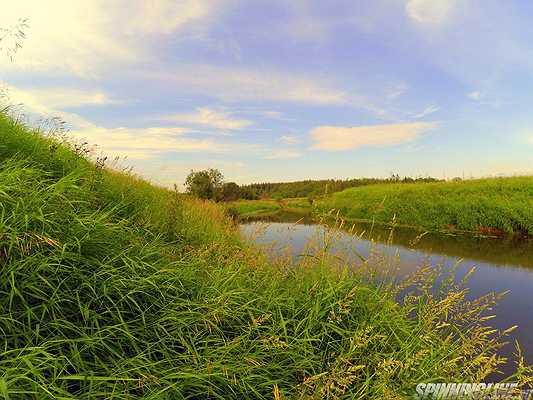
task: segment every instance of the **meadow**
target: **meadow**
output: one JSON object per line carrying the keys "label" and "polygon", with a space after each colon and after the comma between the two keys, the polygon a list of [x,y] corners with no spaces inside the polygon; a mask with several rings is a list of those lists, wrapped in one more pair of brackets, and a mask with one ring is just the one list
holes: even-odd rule
{"label": "meadow", "polygon": [[[506,332],[496,332],[482,322],[498,296],[489,295],[476,301],[465,301],[466,290],[450,281],[444,291],[430,291],[435,271],[428,267],[401,284],[377,286],[341,267],[332,268],[327,254],[304,261],[301,266],[271,265],[259,251],[242,243],[222,207],[155,186],[130,173],[119,172],[106,166],[105,159],[93,160],[84,147],[25,126],[4,114],[0,118],[0,399],[244,399],[332,398],[395,399],[411,397],[416,383],[432,381],[481,381],[503,361],[496,355]],[[526,382],[532,369],[519,363],[513,381]],[[409,292],[402,302],[395,300],[400,290]]]}
{"label": "meadow", "polygon": [[[348,221],[360,221],[409,227],[432,231],[461,232],[469,232],[486,235],[497,235],[510,234],[533,235],[533,177],[521,177],[493,178],[446,182],[398,183],[383,183],[347,189],[329,195],[316,197],[309,201],[304,198],[294,199],[272,200],[264,199],[255,201],[246,200],[230,203],[236,213],[246,219],[268,216],[272,217],[285,206],[286,211],[301,211],[307,207],[307,212],[316,216],[337,213]],[[290,206],[297,203],[297,207]]]}
{"label": "meadow", "polygon": [[394,220],[399,225],[412,226],[430,230],[455,230],[489,234],[512,233],[533,235],[533,177],[510,177],[418,184],[401,184],[379,185],[350,189],[337,193],[325,198],[319,203],[320,208],[337,210],[348,219],[356,220],[360,219],[373,220],[380,223],[388,223]]}
{"label": "meadow", "polygon": [[237,216],[240,220],[257,219],[266,219],[279,217],[283,215],[291,215],[295,217],[303,217],[311,215],[313,203],[306,198],[290,198],[286,199],[281,199],[241,200],[229,202],[224,205],[230,214]]}

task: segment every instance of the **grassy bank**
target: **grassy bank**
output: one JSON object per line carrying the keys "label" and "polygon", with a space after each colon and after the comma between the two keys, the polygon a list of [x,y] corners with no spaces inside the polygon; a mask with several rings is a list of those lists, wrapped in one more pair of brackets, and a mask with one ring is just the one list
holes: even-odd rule
{"label": "grassy bank", "polygon": [[[299,268],[274,268],[261,255],[241,244],[229,219],[212,203],[189,200],[130,175],[118,173],[87,160],[82,152],[46,139],[0,114],[0,399],[122,399],[365,398],[402,398],[411,396],[415,383],[431,381],[479,381],[497,367],[498,336],[478,321],[492,301],[492,296],[474,304],[464,301],[465,292],[457,288],[436,298],[420,286],[401,305],[393,300],[398,289],[378,288],[362,282],[362,278],[330,267],[327,255],[310,260]],[[412,280],[432,279],[428,270]]]}
{"label": "grassy bank", "polygon": [[311,215],[313,210],[312,203],[306,198],[292,198],[276,200],[272,199],[252,200],[240,200],[227,203],[225,206],[229,213],[237,216],[242,220],[267,219],[273,219],[284,215],[286,216],[291,215],[297,218],[303,218]]}
{"label": "grassy bank", "polygon": [[533,177],[515,177],[472,180],[456,182],[447,182],[416,184],[401,184],[379,185],[350,189],[329,196],[319,202],[319,207],[324,211],[333,209],[339,210],[342,216],[348,219],[374,220],[379,223],[390,223],[394,219],[398,224],[423,228],[430,230],[461,230],[488,234],[509,233],[520,233],[533,234]]}
{"label": "grassy bank", "polygon": [[533,235],[533,177],[514,177],[472,180],[453,182],[382,184],[353,188],[329,195],[316,198],[311,202],[304,198],[277,200],[237,201],[231,204],[236,213],[244,219],[267,217],[271,218],[283,211],[305,214],[323,215],[329,212],[339,212],[344,219],[356,221],[371,221],[381,224],[389,224],[393,222],[400,225],[435,231],[461,231],[492,235],[515,233]]}

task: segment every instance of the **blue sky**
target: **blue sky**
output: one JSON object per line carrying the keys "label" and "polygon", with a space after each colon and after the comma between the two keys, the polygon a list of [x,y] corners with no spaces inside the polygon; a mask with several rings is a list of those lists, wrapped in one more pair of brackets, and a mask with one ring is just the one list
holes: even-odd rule
{"label": "blue sky", "polygon": [[21,18],[28,18],[27,40],[12,61],[0,54],[0,82],[11,103],[21,103],[30,116],[60,117],[69,123],[71,138],[96,144],[95,154],[119,155],[141,175],[160,184],[182,183],[189,170],[210,167],[220,168],[228,180],[244,183],[255,181],[284,181],[310,178],[387,176],[392,172],[410,176],[429,175],[440,177],[507,175],[533,173],[533,5],[530,1],[456,0],[376,0],[372,1],[256,0],[62,1],[20,0],[3,4],[0,27],[9,28]]}

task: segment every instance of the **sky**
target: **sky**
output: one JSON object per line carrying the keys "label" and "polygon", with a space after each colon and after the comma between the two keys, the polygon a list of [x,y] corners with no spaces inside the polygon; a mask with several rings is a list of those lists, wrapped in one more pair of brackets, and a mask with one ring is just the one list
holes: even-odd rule
{"label": "sky", "polygon": [[190,169],[219,168],[228,180],[242,183],[327,178],[386,177],[393,173],[404,176],[475,177],[533,173],[533,2],[526,0],[174,0],[88,0],[1,0],[0,28],[9,29],[22,19],[27,19],[26,38],[17,54],[8,54],[14,40],[8,36],[0,44],[0,86],[4,94],[1,102],[18,105],[33,125],[45,118],[59,117],[67,123],[70,138],[89,142],[95,154],[117,156],[136,173],[160,185],[182,184]]}

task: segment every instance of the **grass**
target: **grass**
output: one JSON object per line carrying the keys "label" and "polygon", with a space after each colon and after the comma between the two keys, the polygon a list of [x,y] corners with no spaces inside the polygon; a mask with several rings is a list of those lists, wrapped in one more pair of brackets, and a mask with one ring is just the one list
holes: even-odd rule
{"label": "grass", "polygon": [[[496,369],[501,361],[495,354],[503,338],[479,322],[494,301],[493,295],[472,303],[463,299],[467,291],[453,285],[438,295],[415,282],[432,282],[434,271],[428,268],[397,288],[376,286],[342,268],[331,268],[327,253],[296,268],[280,268],[270,265],[261,254],[241,243],[232,224],[220,207],[208,202],[192,200],[129,175],[92,163],[80,149],[45,137],[6,116],[0,117],[0,399],[244,399],[332,398],[389,399],[411,397],[416,383],[439,380],[478,381]],[[527,379],[529,367],[519,366],[515,379]],[[410,291],[403,302],[394,301],[400,290]]]}
{"label": "grass", "polygon": [[372,222],[380,224],[391,224],[433,231],[459,231],[490,235],[516,234],[533,235],[533,177],[510,177],[448,182],[381,184],[353,188],[314,199],[312,203],[304,198],[276,200],[241,200],[232,204],[235,213],[244,219],[267,217],[271,218],[284,210],[311,215],[321,215],[337,211],[346,220]]}
{"label": "grass", "polygon": [[281,210],[281,205],[280,201],[267,199],[268,200],[238,200],[233,202],[229,202],[226,206],[242,219],[247,219],[257,217],[273,215]]}
{"label": "grass", "polygon": [[311,202],[304,198],[276,200],[241,200],[231,204],[234,213],[243,219],[272,218],[285,212],[296,214],[321,215],[337,211],[346,220],[391,224],[433,231],[458,231],[489,235],[517,234],[526,235],[533,235],[533,177],[513,177],[469,180],[457,182],[407,183],[371,185],[349,189],[326,196],[318,197]]}
{"label": "grass", "polygon": [[412,226],[430,230],[457,230],[484,233],[518,233],[533,234],[533,177],[512,177],[436,183],[376,185],[350,189],[334,194],[321,200],[318,205],[324,210],[335,209],[348,219],[361,220],[373,220],[379,223],[388,223],[394,220],[401,225]]}
{"label": "grass", "polygon": [[232,215],[236,215],[242,220],[267,219],[274,219],[281,216],[288,217],[302,218],[310,215],[312,211],[311,204],[307,198],[291,198],[276,200],[271,199],[253,200],[238,200],[225,205]]}

